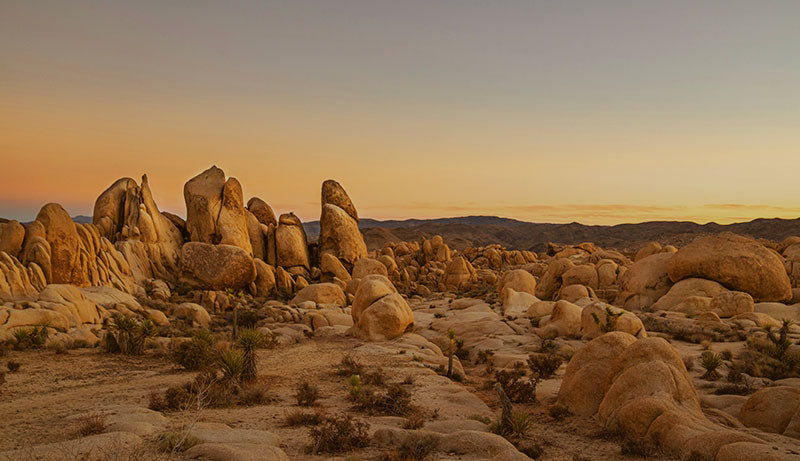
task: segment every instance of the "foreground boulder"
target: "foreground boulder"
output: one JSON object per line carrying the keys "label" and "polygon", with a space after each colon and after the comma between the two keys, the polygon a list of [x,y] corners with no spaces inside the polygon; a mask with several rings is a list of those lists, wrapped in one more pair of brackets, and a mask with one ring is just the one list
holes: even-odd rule
{"label": "foreground boulder", "polygon": [[371,341],[378,341],[392,339],[399,336],[413,328],[414,322],[413,313],[404,298],[399,294],[394,286],[384,275],[366,275],[360,282],[354,298],[351,313],[354,325],[351,331],[356,337]]}
{"label": "foreground boulder", "polygon": [[786,443],[768,444],[763,440],[752,435],[715,424],[704,416],[696,390],[679,354],[663,338],[646,338],[637,340],[625,333],[615,332],[603,335],[591,341],[570,360],[558,396],[558,402],[572,412],[586,416],[593,415],[605,430],[619,434],[629,441],[639,444],[650,445],[666,454],[683,459],[710,461],[723,461],[769,459],[793,459]]}
{"label": "foreground boulder", "polygon": [[778,433],[791,437],[800,439],[800,389],[786,386],[777,386],[762,389],[750,396],[742,407],[738,416],[739,420],[746,426],[757,428],[766,432]]}
{"label": "foreground boulder", "polygon": [[668,274],[673,282],[694,277],[717,281],[728,289],[749,293],[757,301],[789,301],[792,297],[791,284],[782,260],[779,256],[756,241],[730,233],[724,233],[698,239],[682,248],[670,258],[667,267]]}
{"label": "foreground boulder", "polygon": [[216,290],[224,290],[228,288],[238,290],[248,286],[256,279],[256,269],[253,259],[241,248],[230,245],[214,245],[197,242],[189,242],[182,247],[180,257],[182,274],[181,280],[195,287]]}

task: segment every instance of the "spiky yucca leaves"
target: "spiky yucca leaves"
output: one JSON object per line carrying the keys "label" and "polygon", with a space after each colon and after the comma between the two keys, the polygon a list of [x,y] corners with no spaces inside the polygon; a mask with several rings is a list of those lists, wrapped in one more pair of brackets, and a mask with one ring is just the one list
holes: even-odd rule
{"label": "spiky yucca leaves", "polygon": [[256,350],[264,348],[267,343],[267,338],[258,330],[250,328],[245,328],[240,331],[238,341],[239,346],[242,350],[244,357],[244,368],[242,374],[242,380],[247,381],[255,379],[257,375],[257,363]]}
{"label": "spiky yucca leaves", "polygon": [[219,351],[217,360],[219,369],[223,375],[223,380],[227,382],[235,388],[240,388],[243,373],[245,369],[245,353],[241,350],[232,348]]}
{"label": "spiky yucca leaves", "polygon": [[722,365],[723,361],[720,355],[713,352],[714,351],[706,350],[701,355],[701,366],[707,371],[702,377],[709,380],[715,380],[719,378],[720,374],[716,371],[718,367]]}
{"label": "spiky yucca leaves", "polygon": [[145,319],[139,322],[124,314],[117,314],[112,317],[106,337],[106,348],[108,352],[118,352],[128,355],[140,355],[144,352],[144,347],[148,338],[153,337],[157,334],[157,329],[154,323],[149,319]]}

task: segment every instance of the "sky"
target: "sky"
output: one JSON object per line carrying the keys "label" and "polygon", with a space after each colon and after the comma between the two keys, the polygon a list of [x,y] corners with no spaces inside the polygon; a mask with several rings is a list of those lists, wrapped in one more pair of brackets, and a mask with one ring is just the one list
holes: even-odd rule
{"label": "sky", "polygon": [[303,220],[319,219],[321,181],[335,178],[345,187],[363,217],[391,219],[494,215],[530,221],[599,224],[668,220],[729,223],[763,217],[800,217],[800,1],[681,0],[485,1],[456,0],[180,1],[0,1],[0,217],[29,221],[46,202],[60,202],[72,215],[90,215],[95,198],[118,178],[147,176],[159,208],[185,216],[182,188],[185,181],[214,164],[241,181],[246,198],[260,196],[279,213],[293,211]]}

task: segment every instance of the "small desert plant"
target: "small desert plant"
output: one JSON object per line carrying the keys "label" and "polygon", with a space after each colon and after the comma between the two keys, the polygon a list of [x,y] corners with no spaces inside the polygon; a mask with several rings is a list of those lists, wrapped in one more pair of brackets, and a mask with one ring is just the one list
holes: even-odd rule
{"label": "small desert plant", "polygon": [[529,367],[533,374],[533,376],[537,381],[551,378],[559,368],[563,361],[561,357],[555,354],[531,354],[529,357],[527,362]]}
{"label": "small desert plant", "polygon": [[302,381],[296,388],[295,397],[299,406],[308,407],[314,405],[320,394],[317,387],[312,385],[306,381]]}
{"label": "small desert plant", "polygon": [[694,357],[690,356],[685,356],[681,358],[687,371],[693,371],[695,367]]}
{"label": "small desert plant", "polygon": [[160,434],[157,442],[159,451],[167,453],[173,453],[185,451],[199,443],[199,440],[188,434],[182,434],[174,432],[165,432]]}
{"label": "small desert plant", "polygon": [[557,404],[552,406],[548,408],[548,413],[550,417],[557,421],[562,421],[565,417],[570,415],[570,411],[565,407]]}
{"label": "small desert plant", "polygon": [[147,339],[156,335],[157,329],[154,323],[149,319],[145,319],[139,322],[124,314],[117,314],[112,317],[105,339],[106,351],[112,353],[121,353],[127,355],[140,355],[143,353],[145,344]]}
{"label": "small desert plant", "polygon": [[477,353],[476,364],[490,363],[494,354],[494,352],[490,350],[486,349],[484,350],[479,350]]}
{"label": "small desert plant", "polygon": [[438,447],[440,438],[433,434],[409,434],[403,441],[398,448],[383,455],[381,461],[423,461],[429,457]]}
{"label": "small desert plant", "polygon": [[764,329],[771,344],[767,347],[766,352],[768,355],[777,360],[783,360],[786,356],[789,349],[792,344],[788,336],[789,330],[792,324],[792,320],[785,319],[776,334],[771,327],[765,327]]}
{"label": "small desert plant", "polygon": [[21,363],[19,362],[9,360],[6,365],[7,365],[8,370],[10,373],[14,373],[18,371],[21,367]]}
{"label": "small desert plant", "polygon": [[77,430],[78,436],[84,437],[102,433],[106,427],[106,416],[102,414],[90,414],[80,420],[80,424]]}
{"label": "small desert plant", "polygon": [[342,359],[338,367],[336,374],[341,376],[345,376],[349,377],[355,375],[359,375],[363,374],[363,365],[351,354],[346,354]]}
{"label": "small desert plant", "polygon": [[15,330],[12,334],[15,341],[14,347],[18,350],[24,350],[30,348],[40,348],[45,345],[49,336],[49,330],[47,324],[39,327],[23,328]]}
{"label": "small desert plant", "polygon": [[238,324],[243,328],[255,328],[261,319],[257,311],[253,309],[246,309],[238,314]]}
{"label": "small desert plant", "polygon": [[193,371],[201,370],[209,367],[214,361],[214,351],[213,347],[214,341],[214,336],[207,330],[199,330],[194,335],[191,340],[182,342],[173,350],[172,355],[174,361],[186,369]]}
{"label": "small desert plant", "polygon": [[502,388],[511,401],[517,403],[522,403],[535,401],[536,381],[532,381],[527,377],[527,373],[522,363],[517,362],[511,370],[497,370],[494,374],[494,379]]}
{"label": "small desert plant", "polygon": [[593,320],[598,326],[601,332],[605,333],[609,332],[616,331],[617,323],[618,319],[623,315],[622,311],[618,312],[614,312],[609,306],[605,306],[605,322],[602,322],[600,318],[593,311],[591,314]]}
{"label": "small desert plant", "polygon": [[702,377],[703,379],[712,380],[717,380],[720,376],[719,372],[717,372],[717,368],[722,365],[723,362],[721,356],[709,350],[705,350],[701,355],[701,367],[707,371]]}
{"label": "small desert plant", "polygon": [[733,360],[733,352],[729,349],[725,349],[721,351],[720,355],[723,360],[728,362]]}
{"label": "small desert plant", "polygon": [[233,308],[233,338],[238,339],[239,330],[238,329],[238,313],[239,305],[244,301],[244,295],[242,291],[235,291],[229,288],[225,290],[230,300],[230,303]]}
{"label": "small desert plant", "polygon": [[512,416],[511,425],[512,432],[511,436],[515,438],[519,438],[524,437],[533,425],[533,421],[530,414],[525,412],[514,412]]}
{"label": "small desert plant", "polygon": [[264,347],[266,343],[266,337],[260,331],[249,328],[244,328],[240,333],[238,340],[239,347],[242,349],[244,357],[244,369],[242,373],[242,378],[247,381],[255,379],[257,375],[257,363],[256,350]]}
{"label": "small desert plant", "polygon": [[370,389],[362,389],[356,395],[354,408],[369,414],[375,414],[395,416],[406,416],[417,409],[411,403],[411,395],[406,389],[399,385],[395,384],[387,387],[386,392],[377,392]]}
{"label": "small desert plant", "polygon": [[306,413],[299,409],[289,413],[285,416],[284,423],[285,425],[290,427],[299,426],[314,426],[320,424],[325,414],[319,411],[311,413]]}
{"label": "small desert plant", "polygon": [[[453,358],[456,352],[457,348],[457,342],[456,335],[454,330],[450,329],[447,334],[449,340],[448,345],[448,349],[447,353],[448,357],[448,363],[446,375],[450,379],[453,375],[452,371],[453,367]],[[462,344],[463,346],[463,339]]]}
{"label": "small desert plant", "polygon": [[254,381],[250,381],[244,385],[239,395],[238,404],[246,406],[261,405],[265,404],[273,400],[275,400],[268,395],[269,386],[265,383]]}
{"label": "small desert plant", "polygon": [[368,432],[369,424],[362,421],[354,419],[349,415],[343,413],[338,415],[324,417],[321,423],[316,427],[311,428],[309,432],[312,442],[310,450],[313,454],[321,453],[335,453],[348,452],[367,445],[369,438]]}
{"label": "small desert plant", "polygon": [[412,430],[421,429],[425,423],[425,419],[423,415],[420,411],[414,411],[407,415],[405,422],[403,424],[403,428]]}
{"label": "small desert plant", "polygon": [[386,375],[381,367],[377,367],[372,371],[368,372],[364,372],[361,376],[364,385],[385,386],[387,382]]}
{"label": "small desert plant", "polygon": [[223,380],[227,381],[231,385],[235,388],[239,388],[242,380],[242,376],[246,367],[245,361],[246,359],[243,351],[232,348],[230,349],[222,350],[218,352],[217,365],[223,376]]}
{"label": "small desert plant", "polygon": [[644,458],[647,458],[661,455],[661,452],[656,444],[651,441],[641,437],[626,437],[621,442],[620,447],[622,455],[632,455]]}

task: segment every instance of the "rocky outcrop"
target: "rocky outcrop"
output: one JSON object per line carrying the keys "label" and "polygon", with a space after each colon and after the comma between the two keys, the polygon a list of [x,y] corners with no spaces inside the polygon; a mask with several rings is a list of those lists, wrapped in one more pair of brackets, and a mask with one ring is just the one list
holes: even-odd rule
{"label": "rocky outcrop", "polygon": [[446,289],[457,292],[467,289],[477,282],[477,275],[475,270],[468,260],[460,256],[455,256],[447,265],[444,274],[444,282]]}
{"label": "rocky outcrop", "polygon": [[239,247],[231,245],[215,245],[198,242],[191,242],[183,245],[180,256],[181,266],[181,281],[186,283],[193,287],[216,290],[232,289],[237,290],[247,287],[256,279],[256,267],[252,257]]}
{"label": "rocky outcrop", "polygon": [[239,247],[252,256],[252,248],[249,237],[244,209],[241,186],[236,178],[229,177],[226,181],[224,172],[215,166],[212,167],[189,180],[184,187],[184,196],[187,212],[186,226],[192,242],[199,242],[213,244],[226,244]]}
{"label": "rocky outcrop", "polygon": [[298,269],[304,272],[310,270],[310,265],[306,234],[299,218],[292,213],[280,215],[278,227],[275,232],[276,250],[277,265],[291,272],[293,268]]}
{"label": "rocky outcrop", "polygon": [[669,259],[667,268],[670,278],[674,282],[694,277],[717,281],[728,289],[749,293],[756,301],[788,301],[792,298],[791,284],[780,256],[754,240],[730,233],[724,233],[698,239],[682,248]]}
{"label": "rocky outcrop", "polygon": [[673,284],[667,272],[667,263],[672,258],[672,253],[659,253],[640,258],[625,272],[619,278],[619,286],[620,292],[616,299],[614,304],[629,310],[646,310],[667,293]]}
{"label": "rocky outcrop", "polygon": [[341,262],[350,267],[359,259],[367,256],[367,249],[362,235],[358,227],[359,218],[356,209],[348,195],[339,183],[333,180],[325,180],[322,185],[321,197],[322,209],[320,223],[319,250],[321,254],[330,254],[338,258]]}

